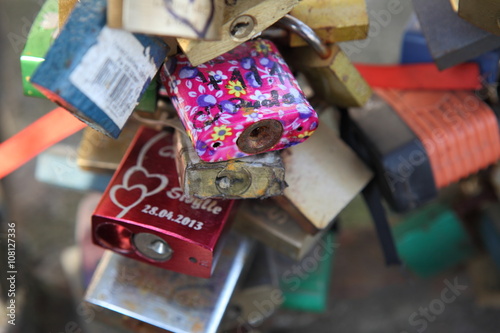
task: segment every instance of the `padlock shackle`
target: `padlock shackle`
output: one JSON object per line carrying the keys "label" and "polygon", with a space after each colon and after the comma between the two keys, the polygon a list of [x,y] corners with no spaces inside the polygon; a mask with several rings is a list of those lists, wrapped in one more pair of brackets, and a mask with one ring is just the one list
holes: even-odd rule
{"label": "padlock shackle", "polygon": [[306,24],[300,20],[288,14],[279,19],[276,24],[293,32],[297,34],[302,38],[319,54],[321,58],[325,59],[329,57],[331,53],[330,49],[325,45],[314,31]]}

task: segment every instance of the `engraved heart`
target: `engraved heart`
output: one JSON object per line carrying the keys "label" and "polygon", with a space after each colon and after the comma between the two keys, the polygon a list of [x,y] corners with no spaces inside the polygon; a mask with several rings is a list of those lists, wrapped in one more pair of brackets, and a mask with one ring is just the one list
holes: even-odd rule
{"label": "engraved heart", "polygon": [[165,188],[168,184],[168,179],[165,175],[159,174],[150,174],[146,169],[141,166],[134,166],[125,173],[123,182],[124,186],[129,187],[133,185],[138,184],[142,185],[146,190],[145,196],[150,196],[155,194],[159,192]]}
{"label": "engraved heart", "polygon": [[147,188],[143,185],[138,184],[133,186],[129,187],[122,185],[116,185],[111,188],[109,196],[114,204],[119,207],[125,210],[134,207],[142,201],[147,195]]}
{"label": "engraved heart", "polygon": [[[199,38],[205,38],[208,30],[213,20],[215,12],[215,2],[211,1],[201,0],[203,1],[191,0],[189,1],[189,5],[185,0],[180,1],[172,0],[164,0],[165,7],[171,15],[180,21],[185,24],[195,32]],[[201,17],[198,16],[194,21],[192,17],[186,17],[185,14],[188,13],[192,13],[196,11],[202,12],[206,9],[209,9],[209,14],[205,16],[204,22]],[[210,8],[204,8],[207,4]],[[204,2],[206,5],[204,7]]]}

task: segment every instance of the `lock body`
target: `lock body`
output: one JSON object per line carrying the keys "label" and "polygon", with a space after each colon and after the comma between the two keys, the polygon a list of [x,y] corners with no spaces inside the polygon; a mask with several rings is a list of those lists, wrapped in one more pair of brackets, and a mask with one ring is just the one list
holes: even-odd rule
{"label": "lock body", "polygon": [[[322,121],[322,125],[310,139],[303,143],[289,148],[282,153],[282,157],[285,164],[285,180],[289,186],[285,190],[283,196],[273,197],[301,226],[307,233],[314,234],[327,228],[344,207],[362,190],[372,177],[372,173],[360,159],[338,136],[335,132],[326,125],[326,121]],[[324,113],[321,118],[327,117],[329,113]]]}
{"label": "lock body", "polygon": [[[375,172],[377,180],[384,196],[394,210],[404,212],[415,209],[436,196],[438,190],[496,162],[500,156],[500,143],[498,119],[494,111],[472,93],[463,91],[444,92],[440,91],[413,91],[377,90],[377,94],[383,98],[377,97],[372,100],[362,109],[351,109],[350,114],[353,121],[358,150]],[[383,124],[377,119],[384,119]]]}
{"label": "lock body", "polygon": [[199,199],[186,196],[179,185],[176,168],[172,134],[147,128],[141,128],[92,217],[93,239],[94,243],[134,259],[177,272],[206,278],[210,276],[213,268],[216,248],[228,224],[234,201],[228,200]]}
{"label": "lock body", "polygon": [[183,124],[198,154],[203,161],[212,162],[228,160],[285,148],[305,141],[316,129],[318,125],[317,114],[306,99],[287,65],[272,42],[258,39],[244,43],[233,50],[215,59],[194,68],[183,54],[167,61],[162,70],[162,79]]}
{"label": "lock body", "polygon": [[[209,280],[178,273],[147,265],[141,262],[124,257],[108,251],[104,255],[93,277],[85,298],[87,302],[132,318],[138,321],[169,332],[212,333],[216,333],[235,289],[252,260],[254,243],[246,237],[235,232],[231,232],[225,241],[213,275]],[[132,321],[126,328],[134,327]]]}
{"label": "lock body", "polygon": [[[323,42],[329,44],[338,42],[362,39],[366,38],[368,34],[369,21],[365,0],[303,0],[291,10],[290,14],[303,22],[313,29]],[[290,34],[290,46],[296,47],[308,45],[302,38],[295,34]]]}
{"label": "lock body", "polygon": [[224,14],[221,39],[216,41],[211,41],[197,40],[182,38],[177,39],[178,44],[193,66],[197,66],[215,58],[231,50],[240,44],[252,38],[273,24],[289,12],[295,6],[301,1],[297,0],[281,0],[278,7],[275,0],[265,0],[245,1],[238,0],[234,1],[224,1]]}
{"label": "lock body", "polygon": [[107,4],[105,0],[83,0],[77,3],[61,32],[50,48],[43,62],[32,77],[31,82],[47,97],[65,108],[92,127],[110,136],[116,138],[163,62],[169,48],[160,39],[144,35],[139,35],[116,29],[111,29],[105,25]]}
{"label": "lock body", "polygon": [[176,158],[181,187],[187,195],[202,198],[225,198],[234,199],[263,198],[282,194],[286,186],[284,165],[278,152],[272,152],[255,155],[229,161],[215,162],[210,163],[201,161],[188,137],[176,130],[174,138],[177,154]]}
{"label": "lock body", "polygon": [[500,27],[499,23],[500,11],[500,5],[497,1],[491,0],[457,0],[457,6],[456,10],[459,16],[478,27],[496,35],[500,35]]}

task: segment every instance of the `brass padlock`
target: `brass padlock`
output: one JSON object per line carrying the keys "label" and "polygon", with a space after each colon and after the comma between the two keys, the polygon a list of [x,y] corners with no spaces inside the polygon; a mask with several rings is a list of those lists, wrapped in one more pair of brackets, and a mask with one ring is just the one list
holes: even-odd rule
{"label": "brass padlock", "polygon": [[128,31],[165,36],[180,37],[205,40],[217,40],[221,38],[221,27],[224,14],[224,9],[223,0],[199,0],[195,1],[173,0],[166,1],[148,0],[108,0],[107,22],[109,27],[123,29]]}
{"label": "brass padlock", "polygon": [[[367,12],[365,0],[303,0],[289,13],[312,28],[322,41],[328,44],[337,42],[364,39],[368,37],[369,20]],[[290,46],[295,47],[308,45],[301,37],[295,34],[291,34],[290,39]]]}
{"label": "brass padlock", "polygon": [[338,45],[334,44],[326,46],[319,38],[312,29],[299,20],[294,17],[288,15],[280,20],[280,25],[290,29],[298,34],[312,46],[310,47],[295,48],[285,54],[287,61],[294,67],[305,75],[317,96],[329,103],[342,107],[351,107],[364,105],[368,100],[372,93],[371,88]]}
{"label": "brass padlock", "polygon": [[230,1],[225,1],[225,7],[224,18],[222,26],[222,37],[220,41],[204,41],[181,38],[178,38],[178,43],[181,48],[188,58],[192,66],[197,66],[231,50],[240,44],[250,39],[270,26],[294,8],[293,7],[299,3],[299,0],[281,0],[278,7],[275,0],[257,0],[251,1],[234,0]]}
{"label": "brass padlock", "polygon": [[493,0],[451,0],[453,1],[452,5],[459,16],[478,27],[496,35],[500,35],[500,2]]}
{"label": "brass padlock", "polygon": [[78,0],[58,0],[59,12],[59,28],[61,29],[66,21],[66,20],[70,14]]}
{"label": "brass padlock", "polygon": [[286,184],[284,180],[285,172],[282,160],[278,152],[270,152],[227,161],[215,162],[203,162],[196,152],[189,138],[183,133],[176,131],[174,138],[174,144],[176,148],[176,160],[177,168],[180,179],[180,185],[186,195],[202,198],[230,198],[234,199],[247,198],[263,198],[282,194]]}

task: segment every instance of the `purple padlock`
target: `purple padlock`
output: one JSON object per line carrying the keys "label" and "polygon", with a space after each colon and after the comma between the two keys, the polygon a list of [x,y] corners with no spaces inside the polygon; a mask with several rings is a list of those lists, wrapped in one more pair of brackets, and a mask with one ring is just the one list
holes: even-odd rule
{"label": "purple padlock", "polygon": [[308,102],[293,75],[274,44],[268,40],[258,39],[244,43],[223,55],[196,67],[192,66],[184,54],[169,59],[162,68],[161,78],[185,128],[200,158],[208,162],[222,161],[270,151],[283,149],[302,142],[312,135],[318,125],[317,114]]}

